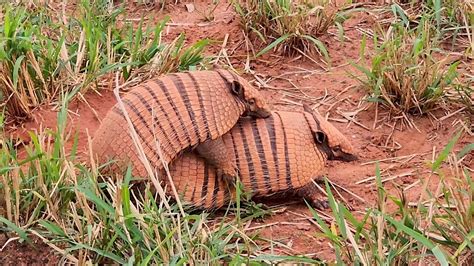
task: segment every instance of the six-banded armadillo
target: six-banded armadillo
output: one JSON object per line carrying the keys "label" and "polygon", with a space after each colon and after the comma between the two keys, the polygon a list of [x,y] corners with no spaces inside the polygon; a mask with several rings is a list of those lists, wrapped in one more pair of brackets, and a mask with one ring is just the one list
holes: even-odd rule
{"label": "six-banded armadillo", "polygon": [[[274,111],[269,118],[251,120],[242,118],[231,131],[223,136],[223,140],[235,161],[239,170],[240,179],[246,189],[254,196],[260,197],[279,192],[293,192],[307,199],[317,208],[323,207],[319,192],[311,181],[320,178],[327,159],[334,160],[352,161],[356,159],[351,145],[341,132],[315,112],[294,112]],[[186,153],[172,163],[170,169],[174,184],[183,201],[198,208],[213,209],[223,207],[233,197],[233,192],[216,176],[214,168],[192,153]]]}
{"label": "six-banded armadillo", "polygon": [[[218,169],[218,176],[228,179],[236,176],[235,168],[220,137],[231,129],[241,116],[249,115],[253,117],[267,117],[271,114],[265,102],[258,91],[243,78],[229,71],[219,69],[215,71],[195,71],[170,74],[150,80],[131,89],[122,99],[128,114],[136,130],[146,155],[155,171],[163,169],[157,149],[157,140],[159,141],[164,160],[169,163],[180,153],[195,148],[200,155],[211,165]],[[94,155],[98,157],[99,162],[103,163],[113,159],[120,163],[110,167],[115,171],[119,167],[124,167],[130,162],[133,166],[133,175],[139,177],[147,177],[145,168],[139,157],[129,132],[129,128],[122,111],[117,103],[107,114],[93,138],[92,145]]]}

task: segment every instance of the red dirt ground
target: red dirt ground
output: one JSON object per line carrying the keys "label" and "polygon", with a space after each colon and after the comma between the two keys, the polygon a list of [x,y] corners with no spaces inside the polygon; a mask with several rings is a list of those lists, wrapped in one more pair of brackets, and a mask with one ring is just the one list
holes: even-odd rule
{"label": "red dirt ground", "polygon": [[[317,105],[320,112],[327,115],[343,133],[350,138],[360,158],[357,162],[348,163],[330,162],[327,170],[328,176],[332,181],[356,194],[364,200],[363,202],[345,192],[341,192],[354,210],[362,212],[376,202],[376,187],[370,183],[355,184],[357,181],[373,176],[375,172],[374,160],[410,155],[415,157],[404,161],[388,160],[380,164],[381,169],[391,176],[406,174],[386,183],[388,190],[396,194],[396,186],[406,187],[427,176],[425,162],[431,161],[433,149],[438,153],[446,144],[467,115],[461,112],[443,119],[449,112],[441,110],[435,111],[432,116],[414,117],[410,118],[418,129],[405,127],[400,129],[400,123],[394,124],[395,119],[388,119],[386,110],[379,108],[377,116],[376,107],[360,100],[366,95],[357,82],[346,73],[356,71],[347,63],[359,59],[359,45],[362,38],[361,29],[371,29],[374,18],[367,13],[361,11],[344,23],[345,37],[344,43],[338,40],[336,28],[329,29],[331,34],[321,38],[328,47],[333,66],[325,69],[306,59],[284,58],[271,53],[250,63],[250,67],[263,80],[271,80],[260,88],[276,110],[302,110],[298,105],[303,101],[312,105]],[[145,9],[141,6],[129,6],[129,19],[140,18],[143,13],[150,21],[157,21],[167,13],[171,16],[173,25],[168,28],[166,39],[173,38],[184,31],[190,43],[203,38],[209,38],[222,41],[228,33],[227,49],[234,67],[240,70],[244,68],[246,56],[245,45],[236,15],[226,1],[222,1],[214,14],[216,19],[212,22],[202,22],[202,16],[196,12],[188,13],[183,4],[168,6],[164,13],[160,13],[157,7]],[[274,248],[281,253],[294,254],[305,254],[323,259],[333,259],[333,251],[329,244],[316,237],[317,228],[306,219],[310,214],[305,205],[301,203],[294,203],[281,208],[281,212],[267,219],[262,223],[253,223],[252,227],[267,224],[260,230],[261,236],[283,243],[290,248]],[[101,90],[100,94],[93,92],[86,93],[85,98],[90,106],[81,101],[75,101],[70,105],[69,128],[79,132],[79,147],[87,147],[87,130],[91,136],[110,107],[115,104],[115,99],[111,90]],[[56,111],[51,110],[48,105],[36,110],[33,120],[25,123],[19,128],[12,128],[10,133],[27,139],[26,131],[47,127],[54,128],[56,124]],[[39,254],[46,259],[52,252],[46,248],[37,250],[11,242],[3,252],[0,260],[9,261],[8,256],[14,252],[16,259],[33,254]],[[419,184],[406,191],[408,201],[417,201],[422,189]],[[456,146],[458,150],[474,140],[472,135],[464,134]],[[221,48],[220,43],[208,49],[210,54],[217,54]],[[197,0],[197,10],[204,10],[207,5]],[[354,118],[358,123],[350,122],[343,115]],[[473,167],[472,156],[465,162]],[[472,68],[466,62],[465,69],[472,72]],[[250,80],[255,80],[255,76],[245,75]],[[436,187],[438,182],[431,182],[431,187]],[[29,252],[15,253],[26,248]],[[0,247],[6,239],[0,238]],[[374,126],[376,115],[378,119]]]}

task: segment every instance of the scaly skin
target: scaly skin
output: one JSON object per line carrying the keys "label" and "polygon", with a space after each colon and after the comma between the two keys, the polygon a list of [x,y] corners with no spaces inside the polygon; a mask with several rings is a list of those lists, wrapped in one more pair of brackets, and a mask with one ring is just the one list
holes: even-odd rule
{"label": "scaly skin", "polygon": [[[201,143],[211,143],[214,148],[219,149],[219,156],[214,155],[210,152],[204,152],[201,156],[211,164],[221,168],[222,175],[229,176],[236,176],[236,171],[231,159],[219,138],[233,127],[241,116],[245,113],[255,117],[267,117],[270,112],[260,93],[244,79],[229,71],[218,70],[216,71],[198,71],[170,74],[150,80],[131,89],[122,99],[128,114],[134,126],[145,153],[155,171],[163,170],[157,149],[159,141],[165,162],[170,163],[182,152],[196,148]],[[130,162],[133,167],[132,174],[137,177],[146,177],[147,173],[139,157],[129,132],[129,126],[118,104],[109,111],[93,138],[93,151],[101,164],[115,159],[118,163],[111,166],[108,171],[123,171]]]}
{"label": "scaly skin", "polygon": [[[317,143],[315,130],[319,130],[318,125],[322,123],[310,113],[278,111],[273,113],[269,118],[252,120],[242,118],[231,131],[223,136],[223,140],[239,170],[240,179],[246,190],[256,197],[262,197],[281,192],[290,192],[295,193],[309,200],[315,207],[320,208],[327,206],[312,183],[313,179],[319,179],[329,155],[320,148],[325,145]],[[216,170],[199,157],[192,153],[185,153],[171,165],[170,170],[175,186],[183,201],[198,208],[217,209],[227,204],[234,196],[233,189],[229,189],[226,183],[216,177]],[[326,128],[339,137],[342,145],[353,148],[345,137],[341,134],[335,134],[338,130],[324,120]]]}

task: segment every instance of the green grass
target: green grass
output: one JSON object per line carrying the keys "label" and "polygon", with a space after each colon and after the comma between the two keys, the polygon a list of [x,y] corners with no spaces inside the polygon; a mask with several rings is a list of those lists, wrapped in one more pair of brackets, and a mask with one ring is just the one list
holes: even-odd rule
{"label": "green grass", "polygon": [[[452,152],[454,145],[460,136],[460,131],[450,142],[429,167],[434,175],[441,177],[435,192],[427,189],[415,206],[410,205],[401,188],[398,196],[389,194],[381,181],[380,170],[377,163],[376,171],[377,191],[378,198],[375,206],[368,209],[357,217],[342,204],[336,201],[328,186],[327,187],[331,209],[334,217],[334,221],[329,227],[313,209],[312,212],[322,229],[322,234],[317,234],[332,242],[338,263],[349,262],[366,265],[407,265],[420,262],[447,265],[471,265],[474,260],[474,191],[474,183],[468,169],[462,166],[458,160],[474,149],[473,145],[468,145],[457,157]],[[447,163],[450,172],[448,176],[440,169],[443,162]],[[426,178],[423,182],[430,182],[435,177],[431,176]],[[427,183],[422,186],[427,188]]]}
{"label": "green grass", "polygon": [[[167,43],[162,40],[163,29],[168,18],[154,25],[143,26],[143,19],[137,26],[120,18],[126,15],[125,10],[119,7],[112,7],[107,0],[83,0],[78,3],[78,11],[76,17],[69,17],[52,10],[42,6],[32,9],[26,6],[3,3],[0,7],[5,23],[0,24],[0,97],[5,100],[8,114],[15,118],[28,117],[32,109],[43,103],[57,102],[61,92],[71,92],[69,97],[73,97],[78,93],[83,93],[90,89],[101,89],[103,80],[110,77],[111,73],[119,72],[119,77],[126,81],[132,79],[145,79],[152,75],[196,68],[203,60],[202,53],[208,42],[204,40],[185,47],[185,36],[181,35]],[[124,24],[120,28],[116,25],[120,23]]]}
{"label": "green grass", "polygon": [[[431,19],[420,21],[419,26],[414,29],[409,29],[400,23],[392,25],[391,30],[374,36],[374,54],[368,67],[360,64],[352,64],[364,74],[364,78],[357,78],[370,95],[369,101],[380,102],[394,112],[399,113],[424,114],[435,108],[443,107],[446,100],[446,94],[454,85],[457,81],[457,68],[459,61],[450,62],[449,58],[443,54],[442,50],[438,48],[439,43],[431,30]],[[363,45],[362,49],[365,54],[365,46]]]}
{"label": "green grass", "polygon": [[443,34],[450,33],[455,37],[460,34],[464,34],[472,41],[474,26],[474,2],[467,0],[427,0],[421,1],[423,4],[424,12],[433,13],[436,19],[436,25],[439,31]]}
{"label": "green grass", "polygon": [[404,1],[399,1],[403,4],[393,4],[392,8],[397,16],[398,16],[406,23],[411,22],[415,24],[428,16],[432,16],[434,20],[432,24],[433,28],[436,32],[441,41],[451,41],[451,47],[457,50],[463,48],[466,54],[473,56],[474,50],[474,3],[469,0],[408,0]]}
{"label": "green grass", "polygon": [[290,0],[264,1],[247,0],[245,1],[234,1],[234,8],[241,18],[241,26],[250,38],[265,47],[255,55],[257,57],[270,51],[275,50],[283,55],[308,54],[318,54],[324,57],[326,61],[329,61],[329,55],[326,47],[323,42],[318,39],[322,35],[326,34],[329,27],[336,24],[340,26],[343,18],[337,11],[335,7],[331,7],[328,1],[294,1]]}

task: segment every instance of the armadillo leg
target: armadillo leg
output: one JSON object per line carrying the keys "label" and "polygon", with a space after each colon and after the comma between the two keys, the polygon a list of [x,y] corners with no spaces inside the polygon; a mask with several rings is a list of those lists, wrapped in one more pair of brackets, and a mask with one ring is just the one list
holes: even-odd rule
{"label": "armadillo leg", "polygon": [[[327,209],[329,206],[327,198],[326,198],[316,185],[312,182],[311,182],[297,190],[297,194],[307,200],[311,205],[313,207],[320,210]],[[320,178],[316,178],[313,180],[317,183],[319,183],[323,180]]]}
{"label": "armadillo leg", "polygon": [[197,153],[203,158],[205,159],[206,163],[215,167],[217,171],[218,178],[222,179],[228,184],[233,184],[236,179],[237,173],[235,163],[233,158],[229,152],[222,138],[218,138],[214,140],[209,140],[199,144],[196,148]]}

